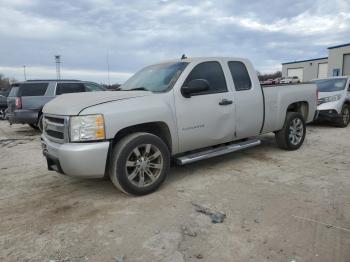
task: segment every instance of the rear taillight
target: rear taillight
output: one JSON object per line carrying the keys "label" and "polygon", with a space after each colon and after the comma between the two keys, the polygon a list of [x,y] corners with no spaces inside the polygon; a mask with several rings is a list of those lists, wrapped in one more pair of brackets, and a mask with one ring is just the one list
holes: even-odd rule
{"label": "rear taillight", "polygon": [[22,104],[21,97],[16,97],[15,101],[16,109],[21,109],[22,108]]}

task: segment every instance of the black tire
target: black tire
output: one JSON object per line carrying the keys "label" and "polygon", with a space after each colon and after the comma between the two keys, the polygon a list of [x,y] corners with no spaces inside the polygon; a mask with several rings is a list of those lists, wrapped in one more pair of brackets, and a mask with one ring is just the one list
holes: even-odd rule
{"label": "black tire", "polygon": [[[162,139],[152,134],[140,132],[128,135],[122,139],[114,146],[109,163],[108,173],[111,180],[115,187],[127,194],[138,195],[144,195],[149,194],[158,189],[165,180],[169,171],[170,165],[170,153],[168,148]],[[147,150],[139,150],[140,156],[137,160],[130,161],[130,160],[134,153],[136,148],[141,149],[144,145],[146,149],[147,144],[153,146],[149,151],[153,150],[159,154],[159,160],[161,168],[157,171],[152,168],[154,172],[159,172],[153,177],[156,177],[153,181],[146,171],[142,171],[142,173],[135,177],[136,181],[128,179],[132,176],[128,172],[134,173],[137,168],[142,169],[141,164],[139,162],[141,158],[145,157],[145,162],[147,157],[151,158],[155,153],[152,155],[148,155]],[[139,186],[142,175],[144,178],[142,181],[152,183],[148,185]],[[138,166],[127,167],[127,163],[139,163]],[[149,167],[143,167],[147,169]],[[138,185],[134,184],[138,182]]]}
{"label": "black tire", "polygon": [[342,108],[341,114],[337,124],[338,124],[338,126],[343,128],[348,126],[350,122],[350,106],[348,104],[344,104]]}
{"label": "black tire", "polygon": [[35,124],[29,124],[30,127],[36,130],[39,130],[39,127]]}
{"label": "black tire", "polygon": [[[306,126],[305,121],[303,117],[300,113],[292,112],[287,112],[287,114],[283,128],[275,133],[275,136],[277,144],[280,148],[287,150],[296,150],[300,148],[304,141],[306,133]],[[296,123],[300,123],[300,126],[298,125],[297,131],[293,131],[296,129],[292,127]]]}

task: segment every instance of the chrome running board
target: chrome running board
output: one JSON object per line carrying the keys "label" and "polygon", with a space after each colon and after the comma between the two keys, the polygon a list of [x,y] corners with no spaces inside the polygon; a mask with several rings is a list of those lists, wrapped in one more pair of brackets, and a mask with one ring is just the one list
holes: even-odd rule
{"label": "chrome running board", "polygon": [[198,161],[226,154],[241,150],[252,147],[257,146],[261,144],[261,141],[257,139],[253,139],[239,143],[234,143],[227,145],[225,145],[218,147],[207,149],[203,151],[198,152],[182,156],[179,157],[175,159],[177,164],[182,165],[183,165]]}

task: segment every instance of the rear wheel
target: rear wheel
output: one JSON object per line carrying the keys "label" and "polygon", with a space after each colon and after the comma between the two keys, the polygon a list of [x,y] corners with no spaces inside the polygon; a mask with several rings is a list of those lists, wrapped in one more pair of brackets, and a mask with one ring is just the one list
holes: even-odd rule
{"label": "rear wheel", "polygon": [[29,124],[29,126],[36,130],[39,130],[39,127],[35,124]]}
{"label": "rear wheel", "polygon": [[157,136],[147,133],[135,133],[125,137],[114,147],[109,166],[109,175],[112,182],[116,187],[125,193],[136,195],[145,195],[154,192],[164,181],[169,171],[170,163],[170,154],[167,145]]}
{"label": "rear wheel", "polygon": [[5,109],[0,109],[0,119],[4,120],[7,118],[5,117],[6,115],[5,111],[6,113]]}
{"label": "rear wheel", "polygon": [[284,125],[282,129],[276,132],[275,137],[276,135],[276,141],[279,147],[283,149],[290,150],[295,150],[299,148],[300,148],[304,141],[306,133],[306,127],[305,122],[303,117],[300,113],[292,112],[288,112],[286,118]]}
{"label": "rear wheel", "polygon": [[341,127],[347,127],[349,125],[350,121],[350,109],[349,105],[345,104],[343,105],[345,106],[343,106],[339,121],[338,120],[338,125]]}

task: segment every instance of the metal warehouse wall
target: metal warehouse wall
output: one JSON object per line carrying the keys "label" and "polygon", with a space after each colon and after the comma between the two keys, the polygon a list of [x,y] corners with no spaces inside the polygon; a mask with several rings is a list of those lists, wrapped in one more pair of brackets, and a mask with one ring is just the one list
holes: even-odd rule
{"label": "metal warehouse wall", "polygon": [[349,54],[350,54],[350,45],[342,47],[329,49],[328,70],[328,74],[329,76],[333,76],[333,71],[339,69],[339,74],[340,76],[343,75],[343,65],[344,55]]}
{"label": "metal warehouse wall", "polygon": [[326,58],[322,59],[314,60],[302,62],[295,62],[284,64],[282,64],[282,77],[287,77],[287,70],[289,69],[293,69],[302,68],[303,70],[303,82],[305,82],[318,78],[318,67],[320,63],[327,63],[328,60],[329,59]]}

